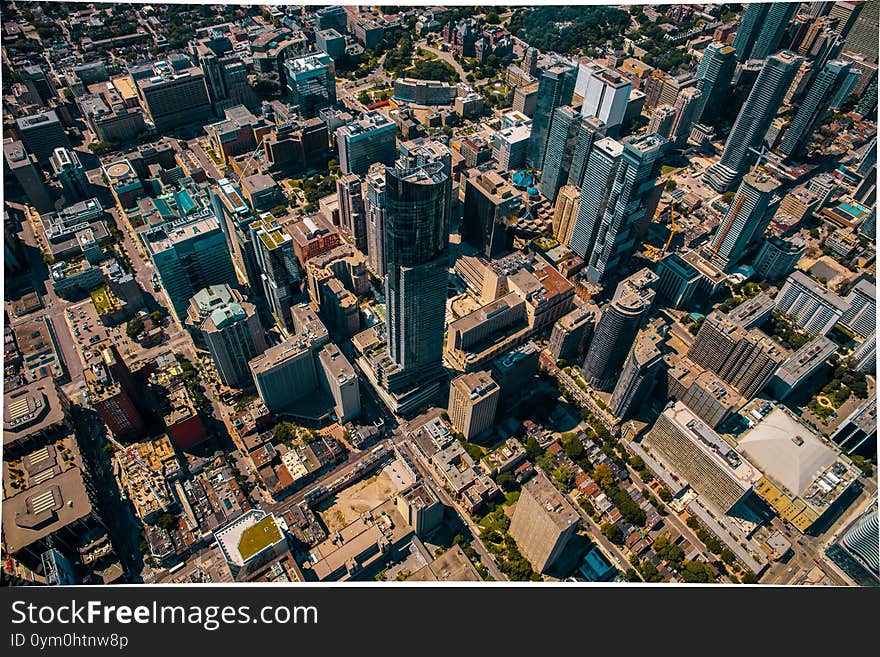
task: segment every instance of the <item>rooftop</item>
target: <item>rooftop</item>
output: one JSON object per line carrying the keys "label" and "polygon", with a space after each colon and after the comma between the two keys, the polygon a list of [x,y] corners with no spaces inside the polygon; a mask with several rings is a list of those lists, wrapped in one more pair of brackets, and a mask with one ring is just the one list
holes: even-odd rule
{"label": "rooftop", "polygon": [[573,507],[559,491],[543,474],[539,472],[523,486],[523,491],[528,493],[546,512],[547,516],[554,522],[560,530],[566,530],[569,526],[578,521],[579,516]]}
{"label": "rooftop", "polygon": [[23,437],[28,436],[63,423],[65,418],[65,411],[53,379],[46,377],[4,393],[3,426],[3,444],[5,445]]}
{"label": "rooftop", "polygon": [[4,540],[7,554],[12,554],[48,536],[61,528],[87,516],[92,512],[92,506],[85,487],[81,470],[77,468],[71,468],[44,482],[5,499],[2,506]]}
{"label": "rooftop", "polygon": [[759,422],[755,427],[739,438],[738,448],[758,465],[770,479],[780,484],[794,495],[802,495],[819,474],[835,462],[837,454],[821,440],[815,432],[780,407],[776,407]]}

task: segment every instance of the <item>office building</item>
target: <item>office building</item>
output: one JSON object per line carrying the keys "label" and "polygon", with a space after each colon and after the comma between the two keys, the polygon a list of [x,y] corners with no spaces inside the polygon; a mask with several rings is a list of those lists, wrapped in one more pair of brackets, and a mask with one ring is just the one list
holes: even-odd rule
{"label": "office building", "polygon": [[540,191],[551,203],[555,202],[559,190],[567,181],[577,141],[580,118],[576,111],[569,106],[563,106],[556,109],[549,133],[543,167],[541,171]]}
{"label": "office building", "polygon": [[845,37],[844,46],[845,50],[865,55],[876,62],[878,58],[877,27],[880,9],[876,3],[866,2],[861,6],[861,10],[856,17],[849,32]]}
{"label": "office building", "polygon": [[[442,523],[444,514],[444,506],[439,500],[436,495],[426,484],[419,482],[402,491],[397,497],[397,509],[404,519],[414,530],[417,536],[424,537],[429,534]],[[437,567],[432,565],[431,571]]]}
{"label": "office building", "polygon": [[522,196],[496,171],[485,167],[469,169],[463,182],[464,190],[463,216],[460,231],[462,241],[467,243],[488,259],[494,258],[508,251],[512,245],[512,235],[509,225],[518,217],[522,207]]}
{"label": "office building", "polygon": [[38,65],[28,65],[21,67],[19,72],[21,80],[38,105],[48,106],[53,98],[57,98],[57,93],[55,87],[50,81],[42,67]]}
{"label": "office building", "polygon": [[496,132],[493,139],[493,158],[497,161],[500,171],[509,171],[518,169],[526,165],[528,149],[531,140],[532,128],[527,125],[518,125],[516,126],[508,127]]}
{"label": "office building", "polygon": [[797,10],[797,2],[775,2],[770,4],[765,16],[759,24],[760,29],[757,34],[751,52],[747,55],[746,59],[765,59],[778,50],[788,29],[789,23]]}
{"label": "office building", "polygon": [[702,91],[696,87],[685,87],[679,94],[674,104],[675,116],[669,134],[669,139],[678,147],[684,146],[689,138],[695,121],[695,114],[700,108],[702,97]]}
{"label": "office building", "polygon": [[387,266],[385,246],[386,218],[387,210],[384,166],[380,164],[371,165],[366,177],[365,186],[366,195],[365,200],[366,230],[368,263],[371,271],[382,280],[387,270]]}
{"label": "office building", "polygon": [[866,3],[859,1],[839,1],[834,3],[828,13],[828,18],[837,22],[836,29],[842,38],[846,38],[851,30],[864,7]]}
{"label": "office building", "polygon": [[609,404],[611,412],[623,421],[638,413],[646,403],[656,383],[658,374],[663,364],[663,358],[659,346],[660,336],[654,327],[649,327],[638,334],[624,362],[620,376],[613,390]]}
{"label": "office building", "polygon": [[656,133],[666,138],[669,138],[678,113],[677,109],[669,105],[660,105],[655,107],[647,127],[647,134]]}
{"label": "office building", "polygon": [[755,328],[746,328],[719,312],[713,311],[706,318],[700,328],[695,339],[688,352],[688,358],[696,364],[715,373],[724,381],[731,384],[746,399],[750,399],[761,391],[780,363],[789,355],[770,338]]}
{"label": "office building", "polygon": [[50,159],[57,147],[70,148],[70,143],[57,114],[54,110],[44,112],[16,118],[16,126],[27,151],[33,155],[39,165],[48,166]]}
{"label": "office building", "polygon": [[687,358],[681,357],[675,351],[664,356],[664,367],[659,376],[661,390],[657,397],[681,401],[702,420],[714,429],[745,404],[744,400],[731,385],[721,379],[713,372],[697,365]]}
{"label": "office building", "polygon": [[288,59],[284,63],[289,102],[296,107],[301,118],[308,119],[317,117],[319,111],[335,104],[336,100],[335,65],[333,59],[325,53],[320,52],[293,59]]}
{"label": "office building", "polygon": [[425,106],[452,105],[458,94],[457,86],[442,81],[407,78],[400,78],[393,82],[393,100]]}
{"label": "office building", "polygon": [[216,218],[211,213],[197,213],[189,217],[173,220],[142,232],[141,237],[147,252],[152,261],[175,316],[182,321],[185,316],[189,301],[198,290],[211,285],[228,283],[236,280],[234,268],[224,234]]}
{"label": "office building", "polygon": [[226,285],[217,285],[201,289],[190,301],[189,320],[201,321],[198,325],[202,338],[215,364],[219,376],[224,385],[236,388],[248,387],[252,382],[248,364],[250,360],[263,353],[267,347],[261,326],[254,307]]}
{"label": "office building", "polygon": [[253,109],[259,105],[259,99],[256,92],[248,82],[248,69],[236,51],[230,38],[218,30],[210,30],[208,37],[190,41],[189,51],[195,61],[204,74],[214,114],[221,117],[225,110],[237,106],[243,106]]}
{"label": "office building", "polygon": [[259,396],[269,411],[276,412],[290,408],[292,404],[313,393],[318,388],[319,382],[313,351],[317,348],[316,341],[307,335],[297,334],[289,337],[279,344],[269,348],[260,355],[250,361],[249,365]]}
{"label": "office building", "polygon": [[754,149],[760,149],[764,136],[782,104],[783,99],[803,61],[802,57],[786,50],[766,58],[755,83],[736,119],[726,142],[720,160],[711,166],[704,175],[705,182],[718,192],[725,191],[745,174],[758,157]]}
{"label": "office building", "polygon": [[318,352],[318,362],[322,371],[321,382],[330,393],[333,399],[335,417],[341,424],[354,420],[361,414],[361,403],[358,377],[353,367],[335,344],[329,343]]}
{"label": "office building", "polygon": [[35,164],[35,159],[25,149],[22,141],[9,141],[3,144],[5,161],[7,166],[27,197],[28,201],[38,212],[43,213],[53,211],[54,205],[48,187],[43,179],[43,175]]}
{"label": "office building", "polygon": [[487,371],[478,371],[460,375],[450,382],[450,391],[447,411],[453,425],[468,441],[478,437],[493,426],[501,392],[500,388]]}
{"label": "office building", "polygon": [[632,82],[624,76],[616,72],[589,60],[582,60],[579,65],[577,79],[575,85],[575,92],[583,98],[583,102],[581,112],[584,117],[596,117],[604,123],[607,130],[614,131],[622,125],[626,112],[632,86]]}
{"label": "office building", "polygon": [[717,512],[726,515],[749,496],[762,476],[760,471],[739,454],[720,436],[691,411],[683,402],[678,401],[663,412],[642,442],[669,470],[686,483]]}
{"label": "office building", "polygon": [[535,112],[526,154],[526,164],[535,169],[542,169],[552,122],[557,108],[570,103],[573,93],[577,68],[568,63],[563,61],[559,61],[541,72]]}
{"label": "office building", "polygon": [[773,281],[781,280],[788,276],[794,269],[806,250],[806,244],[801,239],[793,239],[787,240],[771,235],[765,239],[754,261],[753,266],[757,275],[766,280]]}
{"label": "office building", "polygon": [[[736,66],[736,50],[731,46],[713,40],[703,51],[702,57],[696,71],[697,87],[701,93],[693,113],[693,123],[713,123],[717,122],[730,98],[732,81]],[[744,29],[742,24],[739,29]]]}
{"label": "office building", "polygon": [[662,156],[668,143],[662,136],[654,134],[635,138],[623,144],[607,137],[595,143],[591,152],[585,175],[576,221],[569,244],[570,248],[586,262],[586,278],[593,283],[601,282],[610,274],[621,270],[633,251],[641,224],[652,216],[659,197],[654,193]]}
{"label": "office building", "polygon": [[524,485],[512,518],[509,532],[516,542],[521,552],[530,562],[537,572],[545,572],[557,562],[570,540],[577,532],[579,516],[573,507],[548,479],[540,471]]}
{"label": "office building", "polygon": [[751,59],[764,59],[776,50],[780,44],[790,21],[797,9],[798,3],[794,2],[758,3],[750,3],[741,20],[733,44],[736,54],[737,61],[742,62]]}
{"label": "office building", "polygon": [[774,393],[776,400],[783,400],[797,388],[825,366],[829,359],[837,350],[837,345],[829,339],[822,335],[812,340],[796,351],[783,361],[768,383],[768,388]]}
{"label": "office building", "polygon": [[573,184],[564,185],[560,190],[556,201],[552,223],[554,237],[562,244],[568,244],[573,230],[578,211],[581,190]]}
{"label": "office building", "polygon": [[99,347],[99,358],[84,371],[89,404],[98,414],[116,438],[127,440],[144,438],[145,424],[142,415],[135,402],[140,396],[131,373],[115,346],[104,343]]}
{"label": "office building", "polygon": [[249,230],[249,226],[255,219],[250,208],[244,200],[239,188],[227,178],[221,178],[216,185],[211,187],[210,199],[212,209],[226,238],[227,245],[240,281],[248,285],[251,295],[261,295],[260,273],[257,269],[254,248]]}
{"label": "office building", "polygon": [[388,165],[393,164],[397,156],[396,137],[396,124],[378,111],[372,111],[364,114],[359,120],[340,127],[336,131],[336,136],[340,167],[345,174],[365,175],[371,165],[378,162]]}
{"label": "office building", "polygon": [[66,203],[83,200],[89,197],[90,185],[85,171],[75,150],[60,147],[56,149],[50,159],[49,164],[53,173],[61,184]]}
{"label": "office building", "polygon": [[795,156],[807,145],[815,127],[821,120],[828,110],[835,109],[845,100],[855,83],[854,77],[850,76],[851,62],[834,59],[827,62],[820,72],[816,75],[799,106],[779,147],[780,152],[787,156]]}
{"label": "office building", "polygon": [[844,453],[849,454],[859,453],[865,455],[876,454],[877,422],[876,397],[872,396],[865,401],[839,424],[831,439]]}
{"label": "office building", "polygon": [[340,223],[348,238],[357,249],[364,253],[368,252],[367,227],[367,221],[360,176],[353,174],[346,174],[337,179],[336,183],[337,197],[339,205]]}
{"label": "office building", "polygon": [[164,131],[181,126],[196,123],[204,123],[214,113],[208,92],[204,74],[200,68],[195,67],[180,71],[175,71],[163,61],[151,68],[151,76],[136,79],[137,93],[145,109],[149,114],[157,131]]}
{"label": "office building", "polygon": [[656,287],[657,295],[674,308],[684,308],[688,306],[691,300],[700,288],[703,276],[694,266],[677,253],[673,253],[664,257],[658,264],[657,270],[658,282]]}
{"label": "office building", "polygon": [[321,213],[304,217],[301,221],[285,225],[286,230],[293,238],[294,251],[301,266],[305,267],[308,261],[312,258],[327,252],[337,247],[341,242],[340,231]]}
{"label": "office building", "polygon": [[654,290],[659,277],[648,269],[644,269],[621,282],[616,288],[613,299],[604,310],[596,328],[583,368],[586,380],[596,390],[611,391],[618,380],[622,366],[638,332],[643,319],[649,310],[656,294]]}
{"label": "office building", "polygon": [[290,308],[293,304],[293,297],[299,292],[302,276],[297,261],[293,238],[279,226],[275,220],[268,217],[251,223],[249,229],[254,250],[256,267],[259,272],[264,296],[268,302],[270,311],[276,323],[289,331],[291,328]]}
{"label": "office building", "polygon": [[795,271],[786,280],[775,300],[776,309],[788,315],[796,325],[811,335],[826,335],[849,309],[849,303],[803,272]]}
{"label": "office building", "polygon": [[851,356],[856,371],[872,373],[876,370],[876,332],[869,334],[864,341],[856,347]]}
{"label": "office building", "polygon": [[863,278],[855,284],[845,298],[848,307],[841,318],[840,322],[862,338],[867,338],[876,331],[876,285]]}
{"label": "office building", "polygon": [[326,54],[335,61],[343,57],[345,53],[345,40],[344,36],[334,29],[331,28],[326,30],[319,30],[315,32],[315,43],[318,49]]}
{"label": "office building", "polygon": [[517,87],[514,92],[514,97],[512,107],[514,111],[520,112],[528,117],[533,117],[536,112],[539,83],[536,81],[525,85]]}
{"label": "office building", "polygon": [[710,261],[722,268],[732,267],[738,263],[747,251],[761,239],[770,219],[767,209],[774,192],[780,186],[777,181],[756,169],[746,175],[741,182],[735,196],[717,229],[708,248]]}
{"label": "office building", "polygon": [[598,307],[594,305],[579,306],[562,317],[554,323],[548,347],[549,352],[556,359],[572,362],[579,357],[591,340],[599,313]]}
{"label": "office building", "polygon": [[439,160],[416,168],[386,168],[386,253],[387,269],[386,282],[388,353],[396,376],[388,379],[388,391],[395,394],[427,384],[436,385],[442,361],[443,337],[445,325],[445,305],[448,277],[448,251],[451,191],[451,180],[447,165]]}
{"label": "office building", "polygon": [[594,116],[585,117],[581,116],[576,125],[577,136],[568,177],[568,184],[573,185],[579,190],[582,188],[588,160],[594,143],[605,137],[606,127],[603,121]]}

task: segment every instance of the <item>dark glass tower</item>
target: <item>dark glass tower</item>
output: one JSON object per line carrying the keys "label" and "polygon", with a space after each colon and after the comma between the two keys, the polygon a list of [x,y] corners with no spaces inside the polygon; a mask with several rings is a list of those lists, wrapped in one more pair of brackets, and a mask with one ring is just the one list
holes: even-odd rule
{"label": "dark glass tower", "polygon": [[755,42],[771,4],[755,2],[749,4],[742,16],[733,44],[736,54],[737,61],[742,62],[748,60],[754,47]]}
{"label": "dark glass tower", "polygon": [[804,58],[790,51],[781,51],[766,60],[748,98],[733,125],[720,160],[711,166],[704,176],[705,182],[717,191],[724,192],[744,175],[757,158],[755,150],[760,147],[763,138],[781,105],[784,97],[792,82]]}
{"label": "dark glass tower", "polygon": [[612,391],[621,376],[621,369],[633,343],[643,319],[651,307],[655,294],[654,287],[658,279],[657,275],[646,268],[621,282],[615,291],[614,297],[605,309],[599,322],[584,364],[584,373],[591,387],[603,391]]}
{"label": "dark glass tower", "polygon": [[540,191],[551,203],[555,202],[559,190],[567,181],[578,136],[579,113],[569,106],[562,106],[555,110],[549,134],[544,162],[541,173]]}
{"label": "dark glass tower", "polygon": [[570,103],[573,95],[577,71],[577,67],[565,62],[561,62],[548,68],[541,72],[531,133],[527,148],[526,159],[529,166],[536,169],[542,169],[552,122],[556,108]]}
{"label": "dark glass tower", "polygon": [[731,94],[731,85],[736,66],[735,48],[719,42],[713,42],[707,46],[701,59],[696,72],[696,76],[701,95],[693,114],[693,122],[715,124]]}
{"label": "dark glass tower", "polygon": [[786,33],[788,26],[796,11],[799,3],[795,2],[779,2],[770,4],[764,19],[760,25],[760,29],[749,57],[753,59],[764,59],[768,57],[778,49]]}
{"label": "dark glass tower", "polygon": [[840,60],[829,60],[813,81],[799,107],[778,149],[786,156],[795,155],[806,143],[813,131],[814,127],[828,109],[832,109],[844,100],[856,82],[855,78],[849,75],[851,62]]}
{"label": "dark glass tower", "polygon": [[601,139],[593,145],[583,182],[577,218],[569,242],[570,248],[585,260],[587,280],[597,283],[616,273],[631,255],[635,244],[638,227],[648,214],[649,207],[659,170],[661,156],[667,149],[668,141],[659,134],[650,134],[622,144],[610,138]]}
{"label": "dark glass tower", "polygon": [[438,378],[441,369],[449,259],[448,250],[451,181],[442,161],[436,161],[414,168],[386,168],[386,243],[387,275],[386,282],[388,353],[397,371],[386,380],[390,392],[402,392]]}

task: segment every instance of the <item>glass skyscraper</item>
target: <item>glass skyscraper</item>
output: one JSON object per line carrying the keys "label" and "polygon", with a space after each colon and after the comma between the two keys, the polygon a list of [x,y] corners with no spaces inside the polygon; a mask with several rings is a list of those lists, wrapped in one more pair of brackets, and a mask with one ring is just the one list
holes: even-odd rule
{"label": "glass skyscraper", "polygon": [[723,106],[730,96],[732,81],[736,66],[735,48],[719,42],[713,42],[706,47],[697,69],[696,76],[701,94],[693,113],[693,123],[714,123],[717,117],[721,115]]}
{"label": "glass skyscraper", "polygon": [[388,353],[397,371],[395,376],[388,376],[387,385],[390,392],[402,392],[430,381],[436,381],[441,370],[449,260],[448,251],[451,181],[443,162],[435,161],[412,168],[386,168],[386,248],[387,270],[386,285]]}
{"label": "glass skyscraper", "polygon": [[556,108],[570,103],[573,95],[577,71],[577,67],[564,61],[558,63],[542,71],[540,78],[531,134],[527,148],[527,163],[531,168],[539,169],[543,167],[551,126]]}
{"label": "glass skyscraper", "polygon": [[587,280],[596,283],[617,272],[631,255],[635,244],[637,227],[646,217],[659,170],[659,158],[667,149],[668,140],[658,134],[650,134],[622,144],[611,138],[604,138],[594,143],[584,177],[578,213],[569,243],[570,248],[585,260]]}
{"label": "glass skyscraper", "polygon": [[709,257],[712,262],[721,267],[734,266],[750,246],[760,240],[769,220],[765,215],[773,192],[780,185],[777,181],[756,171],[752,171],[745,176],[711,242]]}
{"label": "glass skyscraper", "polygon": [[843,60],[829,60],[811,84],[794,117],[778,149],[787,156],[795,155],[806,143],[813,131],[814,127],[828,109],[839,107],[849,94],[854,86],[858,76],[850,76],[851,63]]}
{"label": "glass skyscraper", "polygon": [[794,78],[803,60],[801,56],[786,50],[771,56],[765,62],[748,98],[733,125],[720,160],[711,166],[704,176],[705,182],[717,191],[724,192],[743,175],[757,158],[755,150],[760,147],[763,138],[781,105],[784,97]]}

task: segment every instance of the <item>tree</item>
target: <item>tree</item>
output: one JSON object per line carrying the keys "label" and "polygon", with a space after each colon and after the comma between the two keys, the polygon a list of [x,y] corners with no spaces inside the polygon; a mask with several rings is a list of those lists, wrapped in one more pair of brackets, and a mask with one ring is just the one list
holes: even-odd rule
{"label": "tree", "polygon": [[574,481],[574,474],[570,469],[564,466],[558,466],[553,472],[553,480],[557,487],[566,492],[568,492],[572,488]]}
{"label": "tree", "polygon": [[155,323],[160,323],[162,319],[162,315],[161,311],[156,310],[156,311],[151,312],[150,315],[151,320]]}
{"label": "tree", "polygon": [[721,552],[720,557],[723,562],[728,565],[733,563],[735,559],[735,556],[731,549],[724,547]]}
{"label": "tree", "polygon": [[623,531],[618,525],[611,523],[606,523],[601,526],[602,533],[608,540],[615,544],[620,545],[623,543]]}
{"label": "tree", "polygon": [[593,505],[589,499],[584,497],[579,500],[579,504],[589,516],[593,516],[595,513],[595,509]]}
{"label": "tree", "polygon": [[671,501],[673,497],[672,493],[665,487],[661,487],[658,492],[660,499],[667,503]]}
{"label": "tree", "polygon": [[678,185],[677,186],[677,182],[673,179],[668,179],[665,185],[665,191],[670,192],[676,189]]}
{"label": "tree", "polygon": [[126,326],[126,333],[129,338],[133,340],[143,331],[144,327],[143,321],[139,318],[135,317],[128,322]]}
{"label": "tree", "polygon": [[508,492],[512,492],[518,488],[518,484],[514,475],[510,471],[506,472],[503,472],[498,475],[495,482],[503,489]]}
{"label": "tree", "polygon": [[576,436],[566,443],[564,450],[566,455],[573,460],[576,461],[583,457],[584,453],[584,449],[583,444],[579,438]]}
{"label": "tree", "polygon": [[744,584],[758,584],[758,578],[755,573],[748,569],[741,577],[741,582]]}
{"label": "tree", "polygon": [[160,528],[169,531],[177,527],[178,523],[178,517],[172,514],[168,513],[164,513],[160,515],[156,523]]}
{"label": "tree", "polygon": [[592,478],[603,490],[611,487],[614,483],[614,476],[610,467],[606,463],[601,463],[595,467],[592,474]]}

